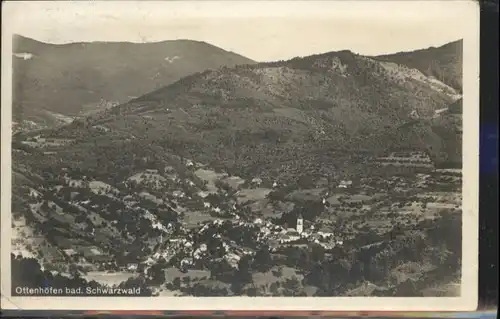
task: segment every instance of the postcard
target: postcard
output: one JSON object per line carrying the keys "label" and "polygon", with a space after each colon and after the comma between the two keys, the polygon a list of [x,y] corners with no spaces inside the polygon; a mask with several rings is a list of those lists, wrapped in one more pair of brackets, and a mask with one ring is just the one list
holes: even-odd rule
{"label": "postcard", "polygon": [[479,14],[479,4],[470,1],[6,1],[2,11],[2,97],[1,288],[3,309],[48,310],[123,310],[450,311],[476,310],[478,294]]}

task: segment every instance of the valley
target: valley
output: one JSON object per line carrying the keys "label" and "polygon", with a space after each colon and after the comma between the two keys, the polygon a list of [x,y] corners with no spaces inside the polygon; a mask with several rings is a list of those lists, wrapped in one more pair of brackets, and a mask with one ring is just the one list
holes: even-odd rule
{"label": "valley", "polygon": [[92,286],[124,287],[141,286],[146,295],[173,296],[456,296],[461,270],[461,257],[462,173],[462,106],[460,90],[407,65],[389,62],[345,50],[283,61],[223,66],[191,74],[163,87],[95,112],[93,107],[81,117],[58,127],[19,131],[12,136],[13,179],[12,220],[17,232],[23,232],[26,238],[13,237],[13,266],[19,269],[13,280],[24,282],[22,269],[38,274],[37,281],[49,274],[65,284],[69,281]]}

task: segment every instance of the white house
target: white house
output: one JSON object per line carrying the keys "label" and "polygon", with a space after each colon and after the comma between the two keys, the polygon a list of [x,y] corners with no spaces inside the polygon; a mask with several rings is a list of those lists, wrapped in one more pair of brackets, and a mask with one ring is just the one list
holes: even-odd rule
{"label": "white house", "polygon": [[441,109],[435,110],[435,115],[438,115],[446,111],[448,111],[448,108],[443,108]]}
{"label": "white house", "polygon": [[136,271],[138,269],[138,265],[135,263],[129,263],[127,266],[127,270],[132,271]]}
{"label": "white house", "polygon": [[183,192],[179,190],[176,190],[171,194],[175,197],[183,198],[185,196],[184,192]]}
{"label": "white house", "polygon": [[238,254],[230,253],[229,253],[224,256],[224,257],[229,263],[233,268],[237,268],[239,260],[240,260],[240,256],[236,255]]}
{"label": "white house", "polygon": [[41,194],[37,191],[33,189],[30,189],[30,197],[34,198],[38,198]]}
{"label": "white house", "polygon": [[197,193],[199,197],[200,196],[202,198],[206,198],[209,194],[210,193],[203,191],[201,191]]}
{"label": "white house", "polygon": [[262,183],[262,179],[260,178],[253,178],[251,182],[254,184],[259,185],[263,184]]}
{"label": "white house", "polygon": [[319,231],[318,230],[317,235],[321,236],[325,238],[328,238],[333,237],[334,234],[329,232],[325,232]]}
{"label": "white house", "polygon": [[32,58],[33,56],[33,54],[32,53],[28,53],[24,52],[25,53],[14,53],[13,55],[18,58],[22,58],[24,60],[28,60]]}
{"label": "white house", "polygon": [[183,266],[192,265],[193,263],[193,259],[191,258],[185,258],[181,260],[181,267]]}
{"label": "white house", "polygon": [[285,243],[291,241],[290,236],[286,234],[280,234],[280,236],[278,236],[278,239],[280,243]]}
{"label": "white house", "polygon": [[419,118],[419,114],[418,114],[417,110],[412,110],[409,115],[409,117],[413,119],[417,119]]}
{"label": "white house", "polygon": [[342,180],[339,185],[339,188],[347,188],[351,186],[352,186],[352,181],[350,180]]}
{"label": "white house", "polygon": [[166,173],[170,173],[175,172],[175,169],[171,166],[165,166],[164,171]]}
{"label": "white house", "polygon": [[67,249],[63,250],[66,255],[68,256],[72,256],[77,254],[77,252],[73,249],[69,248],[71,249]]}
{"label": "white house", "polygon": [[157,221],[153,222],[152,220],[152,228],[158,229],[164,232],[165,232],[169,231],[167,229],[161,222]]}
{"label": "white house", "polygon": [[302,237],[300,235],[296,230],[292,228],[287,230],[286,231],[285,233],[281,233],[278,237],[278,240],[281,242],[279,243],[284,243],[298,240]]}
{"label": "white house", "polygon": [[267,227],[262,227],[260,230],[260,232],[264,234],[265,235],[269,235],[271,232],[271,230]]}

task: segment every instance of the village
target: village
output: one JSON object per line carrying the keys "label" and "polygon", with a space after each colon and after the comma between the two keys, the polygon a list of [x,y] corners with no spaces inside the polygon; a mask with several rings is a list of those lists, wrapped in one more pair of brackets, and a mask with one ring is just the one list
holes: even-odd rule
{"label": "village", "polygon": [[[229,283],[242,266],[244,260],[255,264],[259,258],[264,258],[265,270],[290,275],[273,279],[277,282],[304,279],[306,270],[292,264],[286,265],[287,255],[320,250],[331,258],[339,250],[351,251],[377,244],[399,232],[417,230],[421,223],[439,218],[443,213],[456,214],[461,212],[461,170],[430,168],[428,159],[414,152],[409,154],[410,160],[399,160],[405,154],[395,154],[379,159],[381,168],[399,159],[396,166],[415,165],[425,171],[387,177],[378,176],[335,180],[325,178],[313,181],[308,188],[287,185],[279,181],[256,177],[249,180],[211,170],[205,165],[185,159],[182,172],[178,167],[167,166],[162,169],[152,168],[134,174],[122,183],[114,186],[78,173],[66,172],[41,188],[27,190],[30,202],[27,206],[31,214],[29,226],[43,232],[44,227],[51,227],[53,235],[52,242],[38,247],[43,253],[37,253],[36,241],[28,239],[32,255],[38,256],[41,264],[56,272],[70,274],[69,268],[77,269],[82,276],[105,285],[115,286],[128,279],[143,276],[158,294],[190,295],[193,282],[198,286],[215,286],[214,291],[234,291]],[[248,270],[254,278],[251,288],[262,293],[267,290],[259,286],[257,266]],[[26,245],[21,249],[18,238],[13,253],[27,254]],[[189,287],[179,283],[179,278],[191,277]],[[226,282],[216,279],[232,271]]]}

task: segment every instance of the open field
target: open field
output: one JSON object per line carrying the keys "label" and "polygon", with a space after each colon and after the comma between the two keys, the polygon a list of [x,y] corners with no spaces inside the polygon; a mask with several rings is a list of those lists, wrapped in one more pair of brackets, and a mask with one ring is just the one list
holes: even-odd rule
{"label": "open field", "polygon": [[253,189],[242,189],[237,193],[237,197],[238,203],[242,203],[261,200],[265,199],[267,196],[272,190],[267,188],[255,188]]}
{"label": "open field", "polygon": [[199,280],[203,278],[209,278],[210,276],[210,272],[205,270],[188,269],[185,273],[181,272],[179,269],[170,267],[172,268],[169,268],[165,269],[165,274],[168,282],[178,277],[181,278],[188,277],[193,281]]}
{"label": "open field", "polygon": [[126,272],[111,272],[91,271],[81,276],[89,281],[94,280],[99,283],[109,286],[116,286],[130,278],[133,278],[137,276],[137,274]]}

